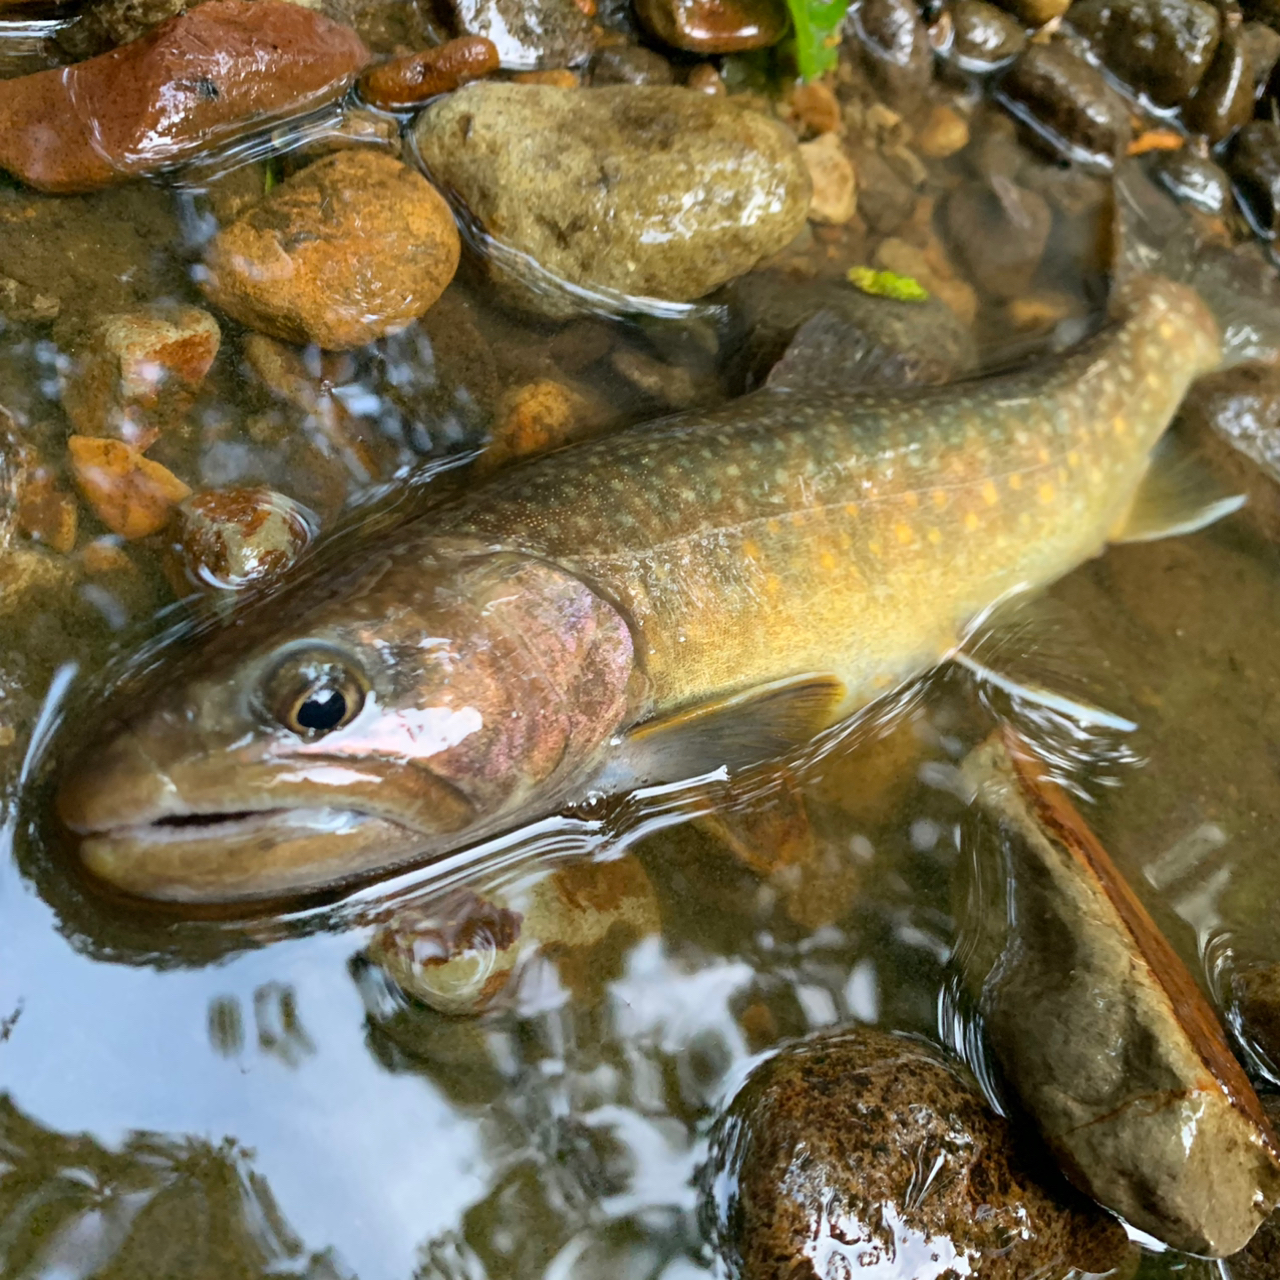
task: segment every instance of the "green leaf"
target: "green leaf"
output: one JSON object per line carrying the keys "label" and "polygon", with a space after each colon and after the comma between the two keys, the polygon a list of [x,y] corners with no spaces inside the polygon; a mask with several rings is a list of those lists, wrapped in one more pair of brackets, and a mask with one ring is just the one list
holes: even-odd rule
{"label": "green leaf", "polygon": [[800,74],[806,82],[814,79],[835,65],[842,24],[848,8],[849,0],[787,0],[795,31],[796,56]]}
{"label": "green leaf", "polygon": [[850,267],[846,274],[847,280],[864,293],[906,302],[926,302],[930,295],[914,278],[889,271],[879,271],[863,266]]}

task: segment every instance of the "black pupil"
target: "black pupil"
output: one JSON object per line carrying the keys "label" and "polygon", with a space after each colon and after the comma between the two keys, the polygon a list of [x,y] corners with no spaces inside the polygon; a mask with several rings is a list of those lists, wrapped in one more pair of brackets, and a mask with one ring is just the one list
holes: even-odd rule
{"label": "black pupil", "polygon": [[342,691],[331,686],[322,685],[311,692],[298,706],[296,718],[300,727],[313,731],[331,730],[341,724],[347,713],[347,701]]}

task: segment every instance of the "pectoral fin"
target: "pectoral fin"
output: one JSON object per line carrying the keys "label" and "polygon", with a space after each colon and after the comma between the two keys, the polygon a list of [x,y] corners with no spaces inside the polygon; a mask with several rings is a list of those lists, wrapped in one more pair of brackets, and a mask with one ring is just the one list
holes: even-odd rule
{"label": "pectoral fin", "polygon": [[784,754],[833,724],[846,697],[845,684],[833,675],[823,674],[794,678],[757,687],[725,698],[701,703],[640,725],[627,734],[607,772],[610,785],[653,785],[692,777],[723,767],[731,771]]}
{"label": "pectoral fin", "polygon": [[1150,467],[1125,517],[1112,533],[1109,540],[1117,543],[1142,542],[1194,532],[1243,507],[1246,496],[1226,491],[1200,459],[1174,436],[1166,435],[1153,452]]}

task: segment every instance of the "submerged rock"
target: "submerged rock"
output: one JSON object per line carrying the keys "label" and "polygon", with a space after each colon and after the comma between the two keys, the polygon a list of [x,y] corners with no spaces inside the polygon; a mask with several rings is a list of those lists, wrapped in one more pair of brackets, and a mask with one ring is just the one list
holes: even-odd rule
{"label": "submerged rock", "polygon": [[[414,128],[419,150],[433,178],[460,198],[494,243],[489,246],[489,268],[519,302],[556,317],[573,314],[581,306],[557,281],[584,289],[678,301],[697,299],[786,245],[805,224],[811,186],[794,137],[783,126],[725,100],[674,87],[624,85],[585,90],[484,83],[467,88],[425,109]],[[554,277],[545,287],[529,261]]]}
{"label": "submerged rock", "polygon": [[101,316],[63,342],[74,353],[62,380],[62,405],[78,434],[86,436],[112,436],[143,450],[166,428],[184,415],[218,352],[222,334],[214,317],[200,308],[176,305]]}
{"label": "submerged rock", "polygon": [[1079,160],[1109,169],[1124,152],[1130,137],[1129,108],[1120,94],[1108,84],[1102,73],[1061,43],[1032,44],[1014,63],[1000,86],[1000,97],[1011,110],[1034,129],[1040,137],[1067,159]]}
{"label": "submerged rock", "polygon": [[157,532],[167,524],[172,507],[189,495],[189,487],[165,467],[120,441],[93,437],[71,436],[68,441],[69,463],[75,482],[93,511],[105,527],[127,539],[141,538]]}
{"label": "submerged rock", "polygon": [[967,1071],[924,1042],[866,1028],[795,1043],[756,1068],[717,1125],[701,1181],[711,1234],[737,1280],[828,1280],[849,1275],[874,1280],[936,1280],[957,1275],[992,1280],[1110,1270],[1129,1250],[1121,1227],[1026,1159],[1008,1123],[991,1110]]}
{"label": "submerged rock", "polygon": [[596,48],[596,30],[592,20],[574,0],[449,0],[455,36],[483,36],[495,45],[502,68],[521,71],[577,66],[586,62]]}
{"label": "submerged rock", "polygon": [[203,292],[219,307],[248,326],[284,340],[336,349],[356,347],[403,328],[429,309],[452,279],[460,256],[460,240],[449,206],[420,173],[384,153],[365,151],[338,151],[292,176],[213,239],[207,252]]}
{"label": "submerged rock", "polygon": [[316,516],[288,497],[261,486],[242,489],[208,490],[188,497],[178,509],[177,531],[173,549],[184,580],[201,590],[235,591],[266,579],[275,578],[295,563],[319,529]]}
{"label": "submerged rock", "polygon": [[1232,200],[1230,179],[1224,170],[1212,160],[1185,147],[1174,151],[1162,152],[1153,157],[1149,171],[1156,181],[1181,203],[1189,204],[1211,215],[1221,215],[1228,211]]}
{"label": "submerged rock", "polygon": [[668,85],[674,82],[674,73],[670,62],[659,53],[639,45],[626,44],[607,47],[596,53],[591,62],[591,82],[593,86],[620,84],[647,85]]}
{"label": "submerged rock", "polygon": [[1219,43],[1221,20],[1217,8],[1206,0],[1076,0],[1069,10],[1069,22],[1089,42],[1107,67],[1130,86],[1147,95],[1156,106],[1171,107],[1183,102],[1207,72]]}
{"label": "submerged rock", "polygon": [[417,105],[445,92],[451,92],[462,84],[481,78],[498,69],[499,55],[495,45],[483,36],[460,37],[440,46],[417,53],[395,58],[367,69],[360,78],[360,93],[367,102],[385,109],[396,109]]}
{"label": "submerged rock", "polygon": [[696,53],[727,53],[768,47],[778,42],[787,33],[789,22],[787,10],[782,0],[636,0],[636,12],[642,23],[653,35],[672,47]]}
{"label": "submerged rock", "polygon": [[380,928],[368,946],[368,954],[406,994],[445,1014],[478,1014],[515,995],[515,984],[524,969],[540,956],[555,965],[560,981],[579,1000],[598,996],[607,973],[599,950],[612,934],[615,941],[633,941],[659,931],[657,896],[638,858],[630,855],[610,861],[575,863],[558,868],[530,883],[478,893],[464,889],[421,907],[404,910]]}
{"label": "submerged rock", "polygon": [[963,972],[982,1014],[990,1045],[1008,1081],[1073,1180],[1098,1201],[1174,1248],[1221,1258],[1245,1246],[1280,1196],[1280,1151],[1247,1078],[1232,1055],[1212,1011],[1192,979],[1081,818],[1012,731],[1005,729],[971,753],[962,769],[988,822],[977,843],[968,897]]}
{"label": "submerged rock", "polygon": [[1027,43],[1023,27],[1008,14],[984,0],[959,0],[952,10],[954,31],[951,53],[965,69],[983,70],[1002,64],[1021,52]]}
{"label": "submerged rock", "polygon": [[1228,26],[1224,28],[1213,60],[1183,109],[1183,119],[1189,128],[1204,135],[1212,142],[1218,142],[1249,120],[1253,113],[1255,86],[1254,73],[1247,42],[1241,28]]}
{"label": "submerged rock", "polygon": [[1227,155],[1227,167],[1235,181],[1242,205],[1257,229],[1266,236],[1274,236],[1280,224],[1280,126],[1269,120],[1254,120],[1244,126],[1231,143]]}
{"label": "submerged rock", "polygon": [[841,225],[850,221],[856,211],[856,176],[851,162],[838,136],[833,132],[823,134],[814,140],[801,144],[800,150],[812,183],[812,193],[809,215],[810,220],[821,223]]}
{"label": "submerged rock", "polygon": [[280,0],[209,0],[191,11],[167,21],[140,40],[71,67],[0,81],[0,166],[33,186],[51,192],[84,192],[172,166],[269,120],[305,111],[344,93],[369,56],[356,33],[300,6]]}
{"label": "submerged rock", "polygon": [[1069,8],[1072,0],[999,0],[1001,7],[1006,9],[1028,25],[1038,27],[1064,14]]}
{"label": "submerged rock", "polygon": [[872,82],[892,103],[914,107],[932,79],[933,67],[933,50],[916,6],[911,0],[862,0],[852,7],[847,26],[856,39],[862,62]]}
{"label": "submerged rock", "polygon": [[945,206],[945,224],[953,249],[967,268],[968,278],[994,296],[1006,299],[1027,292],[1047,246],[1053,219],[1047,200],[1037,193],[1018,186],[1005,177],[993,177],[989,183],[975,182],[965,184],[950,193]]}

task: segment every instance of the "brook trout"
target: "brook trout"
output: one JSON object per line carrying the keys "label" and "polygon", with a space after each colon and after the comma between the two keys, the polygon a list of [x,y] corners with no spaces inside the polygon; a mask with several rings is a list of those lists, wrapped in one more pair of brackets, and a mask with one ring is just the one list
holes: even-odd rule
{"label": "brook trout", "polygon": [[1195,291],[1151,276],[1127,284],[1112,323],[1073,352],[1008,375],[895,393],[773,385],[712,411],[684,414],[523,463],[250,608],[75,766],[57,801],[92,873],[133,894],[192,903],[270,897],[320,888],[433,857],[548,814],[591,791],[773,754],[818,732],[951,654],[972,619],[1008,593],[1049,583],[1096,553],[1145,509],[1135,498],[1155,446],[1193,378],[1220,363],[1219,329]]}

